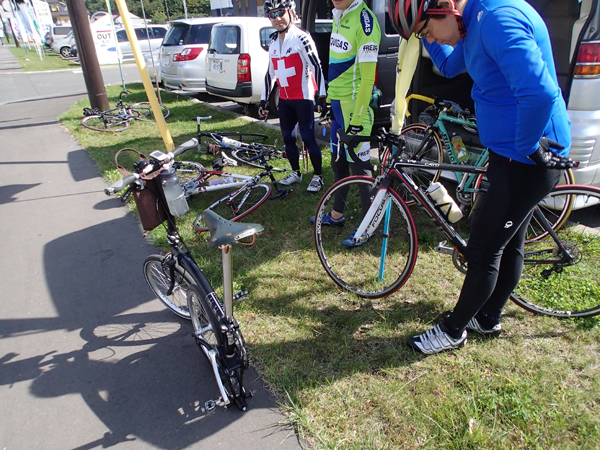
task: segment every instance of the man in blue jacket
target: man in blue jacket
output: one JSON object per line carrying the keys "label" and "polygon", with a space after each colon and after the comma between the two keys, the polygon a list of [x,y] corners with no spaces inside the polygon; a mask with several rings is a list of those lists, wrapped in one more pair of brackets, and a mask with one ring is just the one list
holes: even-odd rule
{"label": "man in blue jacket", "polygon": [[539,14],[523,0],[394,0],[390,0],[390,18],[403,37],[408,39],[412,33],[422,40],[436,67],[447,77],[454,77],[466,69],[474,81],[472,92],[481,142],[490,149],[488,176],[489,186],[468,242],[467,254],[468,270],[458,301],[453,311],[445,314],[445,320],[426,332],[409,339],[409,345],[418,351],[429,354],[460,347],[467,341],[467,330],[485,334],[497,334],[501,331],[500,314],[522,274],[525,236],[533,208],[553,189],[562,175],[562,169],[573,167],[568,155],[570,144],[570,123],[558,83],[548,31]]}

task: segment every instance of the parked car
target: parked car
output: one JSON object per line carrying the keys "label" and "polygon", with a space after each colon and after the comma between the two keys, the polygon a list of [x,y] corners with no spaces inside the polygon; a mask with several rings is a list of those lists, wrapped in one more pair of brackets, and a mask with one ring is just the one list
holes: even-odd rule
{"label": "parked car", "polygon": [[144,57],[148,74],[150,78],[153,83],[158,80],[159,83],[161,83],[161,75],[160,58],[160,54],[161,48],[160,47],[151,52],[147,53]]}
{"label": "parked car", "polygon": [[232,21],[236,18],[229,17],[206,17],[208,18],[185,19],[177,20],[170,23],[171,26],[161,46],[160,61],[161,78],[165,87],[170,89],[197,93],[206,91],[205,84],[205,56],[213,26],[217,23]]}
{"label": "parked car", "polygon": [[72,27],[69,25],[51,25],[49,32],[50,34],[49,39],[49,43],[48,47],[51,48],[53,43],[59,39],[64,37],[72,31]]}
{"label": "parked car", "polygon": [[230,99],[239,103],[251,104],[260,102],[264,79],[269,60],[268,49],[271,39],[271,34],[275,32],[269,19],[253,17],[237,17],[233,21],[214,25],[212,30],[206,58],[206,89],[208,93]]}
{"label": "parked car", "polygon": [[57,38],[52,45],[52,52],[59,54],[65,58],[70,56],[70,52],[71,48],[75,43],[73,32],[71,31],[65,36],[61,38]]}
{"label": "parked car", "polygon": [[[133,27],[143,55],[160,48],[160,47],[164,38],[169,28],[165,25],[148,25],[148,35],[146,30],[146,26],[139,26]],[[134,60],[133,50],[126,33],[125,29],[118,29],[116,32],[117,39],[122,56],[124,61]]]}
{"label": "parked car", "polygon": [[[527,0],[539,12],[546,23],[551,37],[559,84],[566,102],[571,122],[572,147],[570,155],[580,166],[574,170],[576,183],[600,187],[600,41],[597,36],[600,25],[600,0]],[[388,0],[365,0],[377,18],[382,31],[382,37],[379,54],[376,84],[383,94],[382,108],[376,113],[376,121],[380,124],[389,123],[389,106],[394,97],[395,77],[399,37],[387,17]],[[411,92],[429,96],[435,96],[453,101],[464,107],[474,110],[470,92],[474,82],[466,72],[451,79],[444,78],[434,67],[423,47],[411,86]],[[314,33],[317,17],[331,17],[331,6],[326,6],[321,0],[304,0],[302,7],[302,27]],[[421,102],[411,102],[411,117],[416,118],[426,105]],[[317,44],[321,60],[325,66],[328,59],[328,45]],[[319,37],[314,34],[315,42]]]}

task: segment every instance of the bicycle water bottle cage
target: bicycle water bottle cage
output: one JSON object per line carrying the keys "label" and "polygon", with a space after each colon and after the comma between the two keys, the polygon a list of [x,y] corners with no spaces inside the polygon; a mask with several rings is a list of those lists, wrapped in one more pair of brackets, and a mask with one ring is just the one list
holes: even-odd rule
{"label": "bicycle water bottle cage", "polygon": [[241,240],[241,239],[255,235],[263,231],[264,227],[260,224],[238,223],[227,220],[218,215],[214,212],[210,210],[205,210],[202,215],[210,234],[208,245],[209,248],[219,247],[225,245]]}

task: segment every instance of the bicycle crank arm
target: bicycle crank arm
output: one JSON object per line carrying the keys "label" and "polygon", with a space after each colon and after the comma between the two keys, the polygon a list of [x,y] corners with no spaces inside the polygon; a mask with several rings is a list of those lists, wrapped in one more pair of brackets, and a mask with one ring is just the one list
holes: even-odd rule
{"label": "bicycle crank arm", "polygon": [[214,402],[216,405],[226,407],[230,402],[229,397],[221,380],[219,373],[217,359],[217,353],[214,349],[208,350],[203,345],[202,348],[209,360],[211,364],[216,381],[221,395],[221,399]]}
{"label": "bicycle crank arm", "polygon": [[435,251],[439,253],[444,254],[453,255],[455,251],[454,247],[449,247],[446,245],[448,241],[442,241],[435,247]]}

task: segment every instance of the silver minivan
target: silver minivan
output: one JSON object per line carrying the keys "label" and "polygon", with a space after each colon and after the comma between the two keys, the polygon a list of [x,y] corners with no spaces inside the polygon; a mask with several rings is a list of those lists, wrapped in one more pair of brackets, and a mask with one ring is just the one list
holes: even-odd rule
{"label": "silver minivan", "polygon": [[215,24],[234,19],[229,17],[209,17],[205,18],[185,19],[173,21],[160,49],[160,76],[165,87],[171,89],[192,92],[205,92],[205,57],[212,29]]}
{"label": "silver minivan", "polygon": [[214,25],[206,57],[206,89],[208,93],[230,99],[239,103],[251,104],[260,102],[264,80],[269,64],[268,48],[271,40],[271,36],[275,31],[269,19],[254,17],[237,17],[235,21]]}

